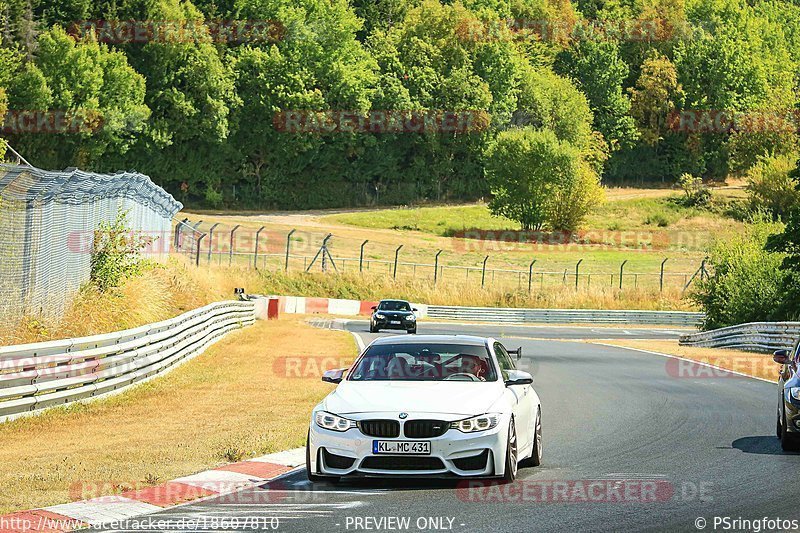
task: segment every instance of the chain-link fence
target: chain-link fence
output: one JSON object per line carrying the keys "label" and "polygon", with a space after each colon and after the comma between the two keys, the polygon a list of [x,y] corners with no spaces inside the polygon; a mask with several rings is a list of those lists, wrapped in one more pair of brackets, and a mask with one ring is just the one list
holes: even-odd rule
{"label": "chain-link fence", "polygon": [[73,169],[51,172],[24,165],[0,164],[0,317],[7,328],[26,315],[56,318],[63,313],[72,295],[89,279],[94,232],[101,222],[113,222],[121,211],[127,213],[127,223],[132,231],[153,237],[153,242],[143,253],[152,256],[168,254],[170,249],[171,219],[183,206],[144,175],[136,173],[95,174]]}
{"label": "chain-link fence", "polygon": [[[405,242],[366,240],[349,234],[340,227],[335,235],[323,231],[272,224],[260,226],[258,217],[233,217],[242,224],[209,222],[198,216],[193,220],[186,218],[176,223],[174,237],[175,250],[187,256],[195,265],[245,266],[262,270],[376,274],[398,279],[426,280],[432,284],[446,284],[533,292],[564,288],[585,291],[595,289],[623,290],[638,289],[654,292],[684,292],[692,283],[707,276],[706,262],[696,254],[674,253],[663,256],[624,251],[612,259],[595,260],[589,248],[582,250],[577,244],[575,253],[567,255],[537,254],[536,244],[450,238],[450,246],[438,252],[421,237],[410,236]],[[571,243],[565,243],[564,248],[572,248]]]}

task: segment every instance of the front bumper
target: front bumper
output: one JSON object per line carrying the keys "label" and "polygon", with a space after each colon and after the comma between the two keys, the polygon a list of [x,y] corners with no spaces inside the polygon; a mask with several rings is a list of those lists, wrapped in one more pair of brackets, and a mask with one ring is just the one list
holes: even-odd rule
{"label": "front bumper", "polygon": [[[416,321],[383,319],[381,320],[372,318],[373,327],[377,329],[381,329],[412,330],[416,329],[417,322]],[[394,324],[390,322],[399,322],[399,324]]]}
{"label": "front bumper", "polygon": [[[311,422],[309,439],[311,470],[318,475],[335,477],[356,476],[445,477],[479,477],[500,476],[504,474],[508,421],[502,419],[496,428],[482,432],[466,433],[450,428],[442,436],[427,438],[406,438],[402,436],[394,439],[372,437],[364,434],[356,427],[340,433],[324,429]],[[431,455],[418,456],[377,454],[373,453],[373,440],[431,441]],[[408,458],[427,458],[420,461]]]}

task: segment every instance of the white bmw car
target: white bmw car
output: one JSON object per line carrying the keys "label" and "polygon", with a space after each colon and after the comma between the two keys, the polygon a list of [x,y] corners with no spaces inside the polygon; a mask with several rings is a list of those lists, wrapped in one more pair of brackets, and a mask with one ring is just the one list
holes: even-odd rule
{"label": "white bmw car", "polygon": [[[534,466],[540,465],[542,454],[541,411],[539,398],[532,386],[533,376],[515,368],[514,360],[502,343],[490,338],[446,335],[426,335],[411,337],[384,336],[371,343],[350,368],[327,371],[322,379],[339,385],[312,412],[307,442],[306,463],[309,480],[338,479],[349,476],[501,477],[508,481],[515,479],[519,465],[524,462]],[[510,353],[521,356],[521,348]]]}

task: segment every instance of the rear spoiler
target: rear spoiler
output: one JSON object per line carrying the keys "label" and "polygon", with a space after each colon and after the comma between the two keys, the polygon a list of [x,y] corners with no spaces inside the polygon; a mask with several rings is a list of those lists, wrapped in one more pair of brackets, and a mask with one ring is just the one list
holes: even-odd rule
{"label": "rear spoiler", "polygon": [[514,350],[507,350],[509,354],[514,354],[516,355],[516,359],[521,359],[523,353],[523,349],[521,346]]}

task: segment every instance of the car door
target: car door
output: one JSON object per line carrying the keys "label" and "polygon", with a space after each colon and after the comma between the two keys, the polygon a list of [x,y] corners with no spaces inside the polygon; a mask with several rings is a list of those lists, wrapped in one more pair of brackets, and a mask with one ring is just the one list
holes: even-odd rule
{"label": "car door", "polygon": [[[527,449],[531,444],[531,440],[533,437],[533,415],[530,395],[531,385],[513,385],[507,388],[511,393],[514,398],[515,402],[514,412],[516,429],[518,441],[518,449],[521,451]],[[514,362],[503,345],[499,342],[495,342],[494,346],[494,350],[497,357],[501,372],[501,376],[504,381],[508,378],[508,370],[516,370],[516,366]]]}

